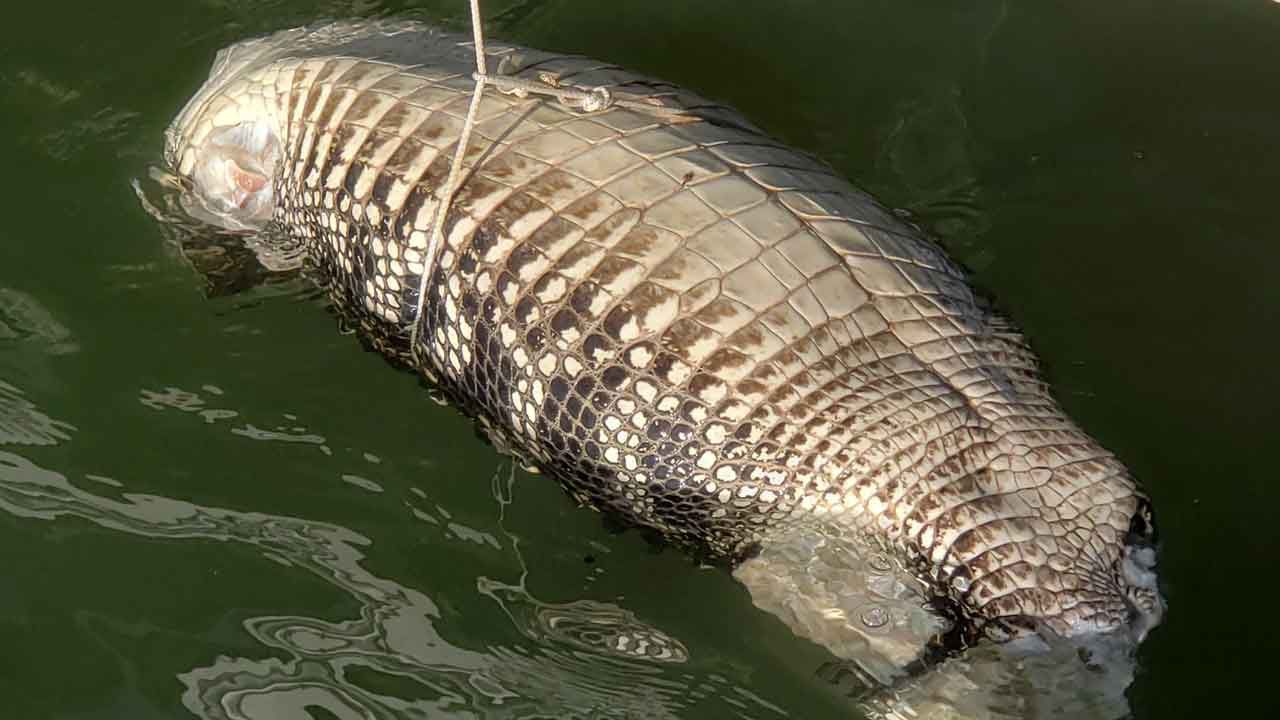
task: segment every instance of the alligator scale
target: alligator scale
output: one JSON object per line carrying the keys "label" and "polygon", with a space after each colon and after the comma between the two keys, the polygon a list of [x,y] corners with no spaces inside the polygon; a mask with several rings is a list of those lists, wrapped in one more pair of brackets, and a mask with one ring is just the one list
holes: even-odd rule
{"label": "alligator scale", "polygon": [[[601,87],[633,101],[593,112],[545,98],[487,89],[463,163],[463,180],[444,218],[442,251],[428,264],[427,245],[474,84],[472,49],[465,39],[410,22],[345,22],[290,30],[235,45],[219,53],[209,79],[167,133],[166,160],[184,183],[189,213],[232,230],[266,229],[301,250],[332,298],[379,351],[413,366],[478,421],[500,446],[559,481],[574,497],[733,564],[759,604],[844,656],[842,637],[864,637],[878,619],[830,611],[847,581],[834,548],[846,541],[861,567],[884,565],[912,586],[907,604],[939,622],[906,629],[925,640],[945,625],[926,603],[972,634],[1008,640],[1033,631],[1065,639],[1113,632],[1138,641],[1160,618],[1149,503],[1122,464],[1068,419],[1050,395],[1022,338],[988,310],[937,246],[825,165],[770,138],[731,109],[671,85],[588,59],[499,45],[488,47],[490,66],[512,77],[585,89]],[[872,638],[861,646],[898,662],[913,655]]]}

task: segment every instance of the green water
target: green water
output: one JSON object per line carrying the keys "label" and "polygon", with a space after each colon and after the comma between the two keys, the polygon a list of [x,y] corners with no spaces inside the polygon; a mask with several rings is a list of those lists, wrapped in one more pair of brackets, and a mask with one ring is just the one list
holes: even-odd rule
{"label": "green water", "polygon": [[[756,609],[728,576],[651,547],[635,533],[613,534],[545,479],[516,473],[452,411],[432,404],[414,379],[364,351],[301,286],[211,299],[134,197],[129,183],[158,160],[163,127],[204,78],[214,50],[241,37],[320,17],[405,11],[462,27],[463,2],[26,2],[7,9],[0,51],[0,401],[37,433],[0,449],[0,718],[346,718],[358,706],[378,717],[849,718],[848,703],[814,672],[831,658]],[[524,44],[594,55],[679,82],[734,104],[779,136],[817,154],[933,231],[1031,338],[1067,410],[1128,463],[1154,496],[1163,537],[1161,572],[1171,612],[1142,649],[1142,670],[1130,694],[1136,718],[1244,716],[1276,703],[1268,672],[1277,635],[1272,575],[1280,545],[1274,447],[1277,424],[1277,190],[1280,186],[1280,4],[1266,0],[1071,2],[955,1],[485,0],[492,33]],[[627,626],[665,633],[687,656],[682,663],[613,658],[591,650],[591,628]]]}

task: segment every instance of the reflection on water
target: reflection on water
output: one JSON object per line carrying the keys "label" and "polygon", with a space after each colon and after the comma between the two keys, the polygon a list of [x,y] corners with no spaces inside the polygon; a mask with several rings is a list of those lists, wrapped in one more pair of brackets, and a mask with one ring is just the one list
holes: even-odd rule
{"label": "reflection on water", "polygon": [[115,145],[127,137],[131,130],[131,125],[141,116],[138,112],[105,106],[88,117],[77,120],[65,127],[45,133],[39,140],[39,146],[54,159],[60,161],[67,160],[81,153],[88,147],[95,144]]}
{"label": "reflection on water", "polygon": [[[740,717],[775,717],[787,713],[718,677],[698,681],[679,670],[691,654],[679,641],[615,605],[584,600],[560,604],[540,602],[525,590],[525,572],[515,584],[479,577],[477,591],[496,602],[527,642],[473,650],[449,643],[436,628],[441,612],[428,595],[367,571],[361,563],[372,541],[342,526],[282,516],[209,507],[154,495],[123,492],[118,499],[97,495],[15,453],[0,451],[0,508],[15,516],[52,521],[73,517],[134,535],[171,540],[214,540],[255,545],[263,555],[296,572],[307,572],[338,587],[361,604],[358,618],[336,621],[296,615],[261,616],[244,621],[245,630],[265,647],[283,652],[286,658],[254,659],[222,656],[179,675],[185,705],[195,716],[209,720],[273,720],[320,717],[354,718],[676,718],[709,698],[732,707],[725,712]],[[510,502],[513,474],[503,482],[495,475],[495,496],[503,510]],[[524,567],[517,539],[508,535],[506,544]],[[177,402],[183,409],[198,410],[202,403]],[[111,487],[128,486],[112,479]]]}
{"label": "reflection on water", "polygon": [[[155,410],[171,409],[193,414],[203,418],[206,423],[211,424],[239,417],[239,413],[233,410],[208,406],[206,400],[198,393],[174,387],[167,387],[161,390],[140,390],[140,403]],[[250,422],[230,429],[232,434],[255,440],[314,445],[327,454],[331,453],[324,437],[298,425],[280,425],[272,429],[260,428]],[[223,392],[215,386],[206,385],[202,388],[206,393],[221,396]],[[292,415],[285,418],[297,421]]]}
{"label": "reflection on water", "polygon": [[42,116],[31,133],[18,135],[18,142],[31,145],[55,161],[71,160],[91,147],[118,147],[128,137],[141,113],[107,104],[97,106],[94,87],[82,76],[66,81],[58,79],[55,72],[35,66],[25,66],[11,73],[0,73],[0,86],[4,86],[10,96],[24,99],[29,112],[33,109]]}
{"label": "reflection on water", "polygon": [[347,473],[341,476],[343,481],[356,487],[375,493],[380,493],[384,492],[384,488],[375,481],[356,475]]}
{"label": "reflection on water", "polygon": [[[518,538],[507,533],[507,539],[522,569],[520,580],[514,585],[483,577],[478,578],[478,590],[496,601],[511,619],[514,626],[529,638],[540,643],[564,644],[587,652],[601,652],[619,658],[636,658],[665,663],[685,663],[689,656],[688,650],[677,640],[657,629],[645,625],[629,611],[613,605],[584,600],[563,604],[551,604],[538,601],[527,592],[526,585],[528,571],[521,552]],[[515,476],[514,468],[504,483],[496,473],[491,484],[500,508],[499,527],[511,502]]]}
{"label": "reflection on water", "polygon": [[69,438],[68,432],[75,429],[69,424],[54,420],[39,410],[23,396],[22,391],[0,379],[0,446],[12,444],[19,445],[52,445]]}
{"label": "reflection on water", "polygon": [[10,288],[0,286],[0,349],[10,352],[27,348],[51,355],[62,355],[76,352],[79,348],[69,329],[56,319],[53,314],[34,298],[26,293]]}
{"label": "reflection on water", "polygon": [[[34,297],[14,289],[0,286],[0,378],[37,377],[40,385],[50,385],[44,360],[49,356],[67,355],[78,351],[79,347],[70,330]],[[27,398],[22,390],[4,379],[0,379],[0,445],[52,445],[68,439],[73,426],[51,418],[42,412]]]}
{"label": "reflection on water", "polygon": [[968,649],[963,655],[949,659],[933,671],[924,673],[896,686],[892,692],[878,692],[862,698],[860,706],[869,720],[1047,720],[1062,718],[1077,720],[1114,720],[1131,716],[1125,695],[1136,674],[1131,644],[1122,638],[1103,636],[1083,645],[1060,639],[1025,638],[1002,645],[984,643]]}
{"label": "reflection on water", "polygon": [[888,177],[894,177],[911,201],[907,209],[913,220],[922,225],[930,234],[956,246],[963,259],[963,251],[990,228],[990,220],[983,203],[977,168],[972,157],[972,134],[961,101],[960,87],[948,86],[910,100],[899,109],[896,123],[889,129],[883,141],[879,164]]}
{"label": "reflection on water", "polygon": [[940,242],[971,271],[981,271],[995,259],[983,241],[992,224],[992,201],[983,186],[983,172],[979,165],[979,143],[970,120],[971,94],[990,71],[990,50],[1008,17],[1008,0],[980,0],[964,13],[963,20],[958,19],[961,36],[972,38],[973,50],[897,104],[891,122],[879,133],[876,166],[892,195],[903,199],[904,212]]}
{"label": "reflection on water", "polygon": [[156,219],[170,251],[190,265],[204,283],[206,296],[212,298],[235,295],[252,290],[252,295],[260,298],[276,294],[303,298],[315,295],[315,288],[296,282],[302,263],[301,249],[295,242],[264,233],[255,235],[217,229],[193,219],[181,206],[180,179],[158,168],[151,168],[147,183],[134,179],[131,186],[144,211]]}
{"label": "reflection on water", "polygon": [[79,99],[81,95],[79,91],[55,80],[39,69],[32,67],[25,67],[1,79],[12,90],[25,89],[30,90],[43,97],[55,105],[61,105]]}

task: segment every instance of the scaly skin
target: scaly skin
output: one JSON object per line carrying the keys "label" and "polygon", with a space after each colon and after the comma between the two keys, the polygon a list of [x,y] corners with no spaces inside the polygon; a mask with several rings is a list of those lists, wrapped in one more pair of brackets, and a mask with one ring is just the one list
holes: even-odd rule
{"label": "scaly skin", "polygon": [[[210,80],[169,129],[166,157],[178,174],[190,178],[217,131],[246,122],[267,126],[278,145],[270,171],[275,222],[305,250],[332,297],[380,351],[414,366],[521,460],[556,478],[578,500],[658,530],[672,540],[737,562],[774,537],[814,523],[828,523],[884,547],[976,627],[1047,627],[1064,636],[1136,625],[1139,638],[1159,618],[1148,503],[1122,464],[1074,424],[1052,399],[1023,340],[986,309],[937,246],[824,165],[771,139],[731,110],[673,86],[594,61],[493,44],[489,64],[522,78],[553,77],[563,85],[604,86],[665,108],[662,112],[621,106],[590,114],[551,101],[487,91],[465,161],[468,174],[447,215],[443,250],[432,268],[423,266],[432,223],[472,88],[472,51],[457,38],[411,23],[363,22],[288,31],[223,50]],[[416,315],[422,273],[428,273],[423,314]]]}

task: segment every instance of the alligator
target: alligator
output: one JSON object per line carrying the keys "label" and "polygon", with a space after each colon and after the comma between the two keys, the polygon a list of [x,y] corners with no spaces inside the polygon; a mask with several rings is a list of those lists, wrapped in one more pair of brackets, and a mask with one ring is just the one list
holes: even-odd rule
{"label": "alligator", "polygon": [[[485,57],[497,75],[605,101],[592,104],[527,92],[516,82],[483,91],[452,196],[445,191],[476,80],[471,40],[406,20],[357,20],[300,27],[241,42],[219,51],[209,78],[167,129],[164,155],[189,216],[297,257],[367,344],[418,373],[518,462],[556,479],[573,498],[731,568],[758,605],[831,651],[868,684],[933,692],[947,675],[926,670],[955,660],[975,686],[985,652],[1014,653],[1018,668],[1052,664],[1045,677],[1085,679],[1102,667],[1119,669],[1093,706],[1103,717],[1122,716],[1134,649],[1165,612],[1155,573],[1156,535],[1151,502],[1122,463],[1069,418],[1052,396],[1024,337],[967,284],[964,273],[923,231],[853,186],[823,162],[776,141],[733,109],[672,84],[587,58],[489,42]],[[1076,690],[1059,688],[1022,701],[1012,716],[1049,714],[1070,706]],[[904,711],[889,701],[865,700],[864,711],[888,718]]]}

